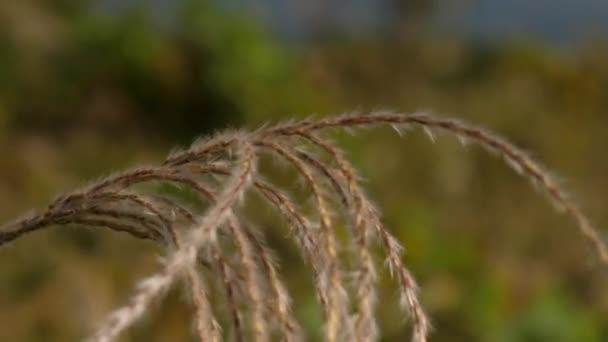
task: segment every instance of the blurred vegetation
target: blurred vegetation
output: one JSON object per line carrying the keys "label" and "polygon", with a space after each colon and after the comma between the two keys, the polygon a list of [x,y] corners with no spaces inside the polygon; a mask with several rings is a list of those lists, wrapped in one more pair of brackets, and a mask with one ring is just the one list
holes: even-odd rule
{"label": "blurred vegetation", "polygon": [[[240,126],[252,128],[264,122],[323,113],[389,108],[407,111],[426,109],[479,122],[511,138],[568,179],[567,183],[599,225],[607,225],[608,160],[603,151],[608,145],[608,43],[592,41],[564,52],[536,42],[516,41],[481,44],[434,37],[405,23],[378,37],[343,37],[290,45],[271,34],[257,18],[205,1],[183,1],[155,10],[136,6],[109,10],[92,1],[3,1],[0,5],[0,153],[0,216],[3,222],[30,208],[44,205],[53,195],[120,168],[159,161],[169,149],[217,129]],[[423,134],[413,133],[401,139],[388,129],[337,136],[361,171],[388,224],[406,247],[405,261],[420,280],[422,300],[435,321],[434,341],[608,341],[608,274],[597,266],[587,246],[567,222],[497,159],[445,137],[432,146]],[[148,243],[101,231],[72,227],[40,232],[0,249],[0,318],[0,341],[64,341],[81,339],[104,314],[127,299],[135,280],[157,268],[158,249]],[[269,240],[277,252],[294,297],[294,309],[315,340],[322,319],[296,257],[286,244],[279,223],[264,212],[257,220],[268,226]],[[191,341],[190,308],[176,289],[159,309],[125,337],[125,341]],[[386,341],[403,341],[408,334],[394,304],[396,293],[386,274],[382,276],[384,295],[377,311]],[[415,4],[423,10],[416,18],[421,22],[434,5],[418,0]],[[178,191],[161,187],[159,191]]]}

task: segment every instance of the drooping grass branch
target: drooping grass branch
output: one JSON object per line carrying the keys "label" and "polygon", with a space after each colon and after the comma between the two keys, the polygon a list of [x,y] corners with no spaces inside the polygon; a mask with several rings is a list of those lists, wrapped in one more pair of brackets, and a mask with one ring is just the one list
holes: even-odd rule
{"label": "drooping grass branch", "polygon": [[[129,303],[109,315],[89,341],[111,341],[145,314],[151,303],[182,278],[194,306],[194,318],[197,335],[201,341],[219,341],[227,328],[235,340],[267,341],[277,332],[285,342],[304,340],[303,332],[291,312],[291,298],[263,238],[263,231],[246,221],[238,203],[248,200],[249,192],[255,192],[285,220],[292,237],[314,279],[314,288],[324,316],[324,334],[327,341],[375,341],[379,335],[375,318],[377,283],[373,247],[375,242],[386,252],[386,264],[399,285],[402,308],[412,319],[413,342],[427,341],[430,324],[418,298],[416,281],[401,259],[401,246],[381,222],[378,211],[362,188],[356,171],[338,147],[324,136],[325,131],[390,124],[399,132],[414,127],[422,127],[433,139],[435,131],[442,131],[478,145],[503,157],[507,164],[545,193],[550,201],[573,219],[579,230],[590,242],[602,263],[608,267],[608,249],[597,231],[576,204],[542,166],[506,140],[478,127],[456,120],[425,114],[374,113],[369,115],[349,115],[284,124],[251,132],[227,132],[192,144],[189,149],[173,153],[159,166],[145,167],[124,171],[57,198],[45,209],[0,227],[0,246],[31,232],[55,225],[76,224],[106,228],[157,242],[168,251],[163,266],[158,273],[140,281]],[[313,213],[308,214],[298,206],[292,195],[264,178],[256,166],[261,155],[270,155],[286,161],[304,183],[315,202]],[[146,193],[135,189],[136,185],[151,182],[165,182],[177,184],[192,190],[206,206],[203,211],[196,211],[174,198]],[[337,238],[335,214],[343,216],[348,228],[349,252],[355,270],[347,270],[339,254],[343,247]],[[212,284],[222,288],[230,326],[220,327],[208,295]],[[355,271],[352,284],[348,284],[345,273]],[[329,162],[321,158],[321,153],[329,157]]]}

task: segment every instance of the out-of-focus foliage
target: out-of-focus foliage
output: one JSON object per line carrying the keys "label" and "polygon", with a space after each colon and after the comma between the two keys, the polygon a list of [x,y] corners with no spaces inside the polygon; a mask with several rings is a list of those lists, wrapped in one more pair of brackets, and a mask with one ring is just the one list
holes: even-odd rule
{"label": "out-of-focus foliage", "polygon": [[244,113],[260,117],[264,113],[278,113],[306,103],[294,94],[307,91],[299,88],[298,79],[294,80],[290,54],[272,41],[258,24],[243,17],[222,12],[208,2],[182,1],[172,5],[162,20],[156,19],[145,8],[137,7],[103,11],[83,2],[72,1],[63,6],[42,5],[32,1],[1,5],[2,77],[0,81],[5,124],[12,128],[40,129],[62,135],[69,129],[81,130],[83,125],[106,133],[123,135],[129,132],[139,131],[189,143],[193,136],[207,132],[209,128],[242,122]]}
{"label": "out-of-focus foliage", "polygon": [[[427,109],[483,123],[528,149],[562,175],[600,227],[608,224],[606,207],[608,127],[608,45],[599,42],[561,51],[531,41],[483,45],[418,35],[335,39],[298,46],[283,44],[254,19],[205,1],[179,1],[159,13],[143,7],[107,9],[94,1],[4,1],[0,5],[0,153],[0,215],[3,221],[27,209],[45,204],[52,195],[117,169],[160,158],[172,147],[219,128],[238,125],[253,127],[268,120],[322,113],[389,108],[407,111]],[[420,280],[422,300],[436,323],[432,341],[603,341],[608,339],[608,276],[598,268],[571,226],[502,163],[473,148],[462,148],[457,140],[440,137],[434,147],[423,134],[414,133],[399,139],[390,129],[338,137],[367,180],[370,193],[384,213],[384,219],[406,247],[405,262]],[[111,309],[126,300],[135,280],[157,268],[157,251],[152,245],[123,236],[73,227],[37,233],[0,250],[0,323],[12,329],[0,329],[0,341],[54,341],[79,340]],[[269,241],[275,249],[294,297],[294,309],[315,340],[322,318],[301,268],[267,211],[257,220],[268,226]],[[175,290],[160,309],[137,327],[124,340],[190,341],[190,308]],[[395,293],[385,273],[380,278],[385,289],[377,312],[386,341],[403,341],[408,334],[394,304]],[[159,191],[180,191],[161,187]]]}

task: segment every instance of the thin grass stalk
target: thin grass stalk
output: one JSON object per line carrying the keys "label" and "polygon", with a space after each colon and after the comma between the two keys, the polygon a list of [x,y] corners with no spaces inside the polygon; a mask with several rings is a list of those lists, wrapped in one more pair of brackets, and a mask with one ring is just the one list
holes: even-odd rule
{"label": "thin grass stalk", "polygon": [[198,273],[194,267],[187,270],[187,278],[188,288],[190,292],[195,309],[195,318],[194,320],[196,329],[200,342],[217,342],[221,341],[221,335],[219,329],[219,325],[213,314],[213,309],[208,299],[208,290],[205,282]]}
{"label": "thin grass stalk", "polygon": [[244,274],[247,290],[247,294],[250,300],[250,305],[252,309],[251,325],[253,328],[254,341],[268,341],[268,330],[266,321],[264,316],[265,302],[271,302],[273,299],[263,296],[263,286],[260,284],[258,274],[259,271],[256,262],[256,258],[251,241],[245,234],[240,224],[234,217],[229,217],[227,226],[229,233],[233,238],[239,254],[240,263],[245,269]]}
{"label": "thin grass stalk", "polygon": [[249,228],[249,225],[243,224],[241,227],[255,249],[257,255],[264,269],[263,274],[267,277],[267,281],[270,286],[272,293],[271,299],[274,310],[274,314],[277,319],[283,335],[282,342],[298,342],[303,340],[300,327],[296,320],[291,313],[291,298],[286,288],[280,279],[272,258],[270,250],[266,246],[262,238],[258,237],[253,229]]}
{"label": "thin grass stalk", "polygon": [[343,286],[343,278],[340,266],[335,235],[332,228],[332,224],[328,206],[320,189],[317,179],[307,165],[302,162],[296,155],[289,150],[272,141],[261,140],[256,142],[256,145],[267,148],[289,161],[297,171],[304,179],[308,185],[314,197],[317,204],[317,209],[320,218],[323,250],[324,254],[323,259],[324,270],[320,275],[326,275],[328,279],[321,279],[321,285],[328,281],[329,288],[325,292],[328,299],[326,315],[327,316],[326,337],[328,341],[332,342],[337,340],[339,331],[343,333],[351,331],[348,327],[348,316],[349,306],[347,293]]}
{"label": "thin grass stalk", "polygon": [[216,247],[212,245],[212,256],[222,281],[223,288],[226,294],[226,301],[228,306],[228,310],[231,317],[232,330],[235,342],[243,342],[244,338],[243,325],[236,297],[238,291],[236,286],[236,282],[230,273],[230,269],[219,253]]}
{"label": "thin grass stalk", "polygon": [[319,257],[319,242],[317,237],[313,232],[312,226],[309,220],[298,211],[289,197],[278,190],[268,183],[257,180],[254,183],[255,188],[259,191],[263,198],[267,199],[270,204],[278,209],[281,214],[286,218],[290,231],[295,238],[295,240],[303,255],[305,262],[310,265],[313,274],[315,291],[321,305],[325,311],[328,304],[328,300],[327,295],[320,283],[321,276],[323,259]]}
{"label": "thin grass stalk", "polygon": [[143,214],[150,214],[158,218],[162,223],[164,227],[169,241],[176,246],[177,242],[177,235],[173,228],[172,219],[163,214],[162,209],[155,201],[147,198],[143,195],[133,192],[125,190],[113,191],[95,193],[88,197],[88,201],[95,203],[98,202],[102,202],[94,205],[102,205],[107,201],[111,201],[128,202],[140,208]]}
{"label": "thin grass stalk", "polygon": [[60,219],[53,223],[53,225],[63,225],[76,224],[93,227],[96,226],[101,227],[105,227],[118,232],[128,233],[130,235],[139,239],[150,240],[158,242],[164,242],[162,235],[156,234],[148,230],[142,230],[138,227],[131,224],[106,218],[98,217],[81,217],[76,216],[68,218]]}

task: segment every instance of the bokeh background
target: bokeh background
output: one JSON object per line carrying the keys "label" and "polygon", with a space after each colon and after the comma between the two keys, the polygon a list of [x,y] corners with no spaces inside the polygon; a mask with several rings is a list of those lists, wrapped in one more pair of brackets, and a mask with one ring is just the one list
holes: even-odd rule
{"label": "bokeh background", "polygon": [[[185,146],[196,137],[229,127],[252,127],[284,119],[391,108],[406,112],[423,109],[480,123],[510,138],[558,173],[599,227],[608,227],[608,133],[608,3],[603,0],[505,0],[253,1],[18,0],[0,1],[0,221],[6,221],[26,210],[44,206],[55,195],[125,167],[160,161],[171,148]],[[400,139],[389,129],[377,129],[338,139],[366,179],[369,192],[383,211],[385,222],[407,248],[404,260],[420,281],[422,301],[434,320],[433,341],[608,341],[608,276],[568,219],[555,213],[547,202],[499,160],[473,147],[463,148],[454,138],[442,137],[434,144],[417,132]],[[126,301],[137,279],[158,269],[158,248],[151,244],[101,230],[63,226],[38,232],[0,249],[0,341],[76,341],[85,336],[108,311]],[[311,341],[318,339],[322,319],[307,280],[278,220],[264,210],[259,220],[268,226],[268,238],[280,258],[284,276],[294,296],[294,310],[306,328]],[[123,337],[123,341],[192,341],[191,307],[177,289]],[[384,341],[405,341],[409,332],[395,305],[397,291],[384,272],[381,279],[382,296],[378,311]]]}

